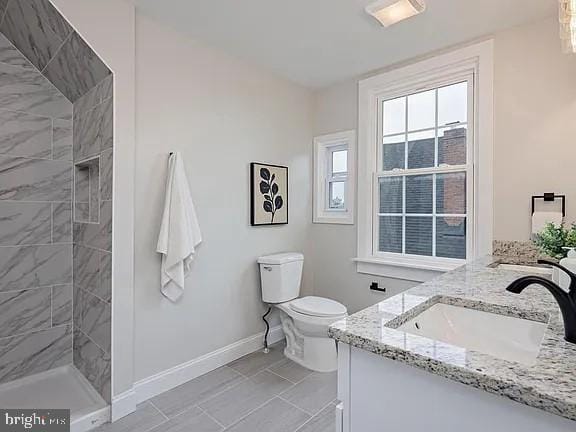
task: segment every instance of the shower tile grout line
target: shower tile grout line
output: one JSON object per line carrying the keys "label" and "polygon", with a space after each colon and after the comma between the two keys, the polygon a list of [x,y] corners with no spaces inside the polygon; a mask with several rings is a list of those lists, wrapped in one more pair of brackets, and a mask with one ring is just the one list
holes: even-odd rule
{"label": "shower tile grout line", "polygon": [[50,235],[51,239],[50,240],[50,244],[54,244],[54,237],[53,233],[54,229],[54,203],[51,203],[50,206]]}
{"label": "shower tile grout line", "polygon": [[[96,92],[96,90],[100,90],[102,89],[101,85],[108,79],[114,75],[112,72],[107,75],[92,87],[93,88],[79,98],[73,103],[73,109],[75,104],[76,106],[80,100],[88,96],[92,91]],[[88,109],[79,113],[78,116],[80,116],[89,111],[90,111],[97,106],[113,98],[115,94],[106,98],[102,98],[101,92],[98,96],[96,104]],[[75,115],[73,111],[73,117]]]}
{"label": "shower tile grout line", "polygon": [[29,335],[56,329],[72,326],[71,322],[63,324],[56,326],[55,326],[39,329],[35,329],[28,332],[21,333],[15,334],[10,336],[0,337],[0,341],[1,341],[16,337],[28,336]]}
{"label": "shower tile grout line", "polygon": [[[74,121],[81,119],[87,115],[88,114],[89,114],[97,108],[98,108],[105,103],[114,98],[114,96],[111,96],[98,102],[92,107],[87,110],[83,111],[82,111],[78,114],[73,114]],[[106,150],[108,149],[103,149]]]}
{"label": "shower tile grout line", "polygon": [[[57,204],[65,203],[69,203],[73,200],[72,199],[68,200],[48,200],[44,201],[32,200],[24,200],[26,201],[20,200],[8,199],[4,199],[0,201],[3,203],[29,203],[44,204],[59,203]],[[4,154],[0,154],[0,156],[5,156]],[[61,161],[64,162],[71,162],[69,161]],[[16,156],[19,157],[21,156]]]}
{"label": "shower tile grout line", "polygon": [[61,163],[69,163],[73,162],[69,160],[59,159],[36,157],[17,155],[6,153],[0,153],[0,156],[5,157],[24,159],[28,160],[41,161],[47,161]]}
{"label": "shower tile grout line", "polygon": [[[46,77],[45,74],[44,74],[50,64],[54,61],[61,51],[66,43],[70,40],[72,36],[76,31],[72,28],[70,32],[64,39],[59,46],[55,51],[51,58],[48,61],[42,70],[40,70],[36,68],[42,75],[42,76]],[[58,90],[69,102],[73,104],[73,102],[65,96],[64,96],[62,92],[58,89]],[[51,83],[51,80],[47,80],[50,81]],[[55,84],[50,83],[53,85]]]}
{"label": "shower tile grout line", "polygon": [[[20,114],[27,114],[31,116],[38,117],[44,119],[49,119],[63,121],[72,122],[72,120],[68,118],[50,116],[43,114],[38,114],[16,109],[0,107],[0,112],[8,112]],[[21,69],[28,70],[31,68],[25,68],[0,61],[0,65],[1,64]]]}
{"label": "shower tile grout line", "polygon": [[79,326],[76,327],[78,327],[77,330],[78,331],[88,339],[99,349],[103,352],[107,354],[110,354],[97,343]]}
{"label": "shower tile grout line", "polygon": [[37,290],[46,289],[55,286],[59,286],[72,285],[72,282],[69,282],[65,283],[59,283],[47,285],[18,289],[4,290],[0,290],[0,294],[15,293],[25,291],[33,291]]}
{"label": "shower tile grout line", "polygon": [[99,296],[83,288],[83,287],[80,286],[76,289],[83,291],[83,292],[92,296],[96,298],[104,303],[108,305],[111,305],[111,301],[108,301],[103,299]]}
{"label": "shower tile grout line", "polygon": [[74,243],[70,242],[56,242],[56,243],[36,244],[30,244],[10,245],[0,245],[0,248],[14,248],[33,247],[47,246],[58,245],[71,245]]}
{"label": "shower tile grout line", "polygon": [[54,286],[51,286],[50,289],[50,328],[54,328],[53,312],[54,308]]}
{"label": "shower tile grout line", "polygon": [[[41,76],[45,78],[49,85],[60,95],[73,106],[72,101],[65,96],[52,82],[52,81],[45,76],[44,72],[48,66],[57,56],[64,45],[75,31],[72,27],[70,34],[66,36],[61,44],[48,61],[44,68],[41,70],[19,49],[15,46],[13,42],[6,37],[11,46],[23,57],[27,60],[33,70],[37,71]],[[9,0],[2,18],[0,25],[3,23],[7,15],[10,3],[14,0]],[[9,66],[17,67],[23,69],[21,66],[11,65]],[[23,68],[26,69],[31,69],[29,68]]]}

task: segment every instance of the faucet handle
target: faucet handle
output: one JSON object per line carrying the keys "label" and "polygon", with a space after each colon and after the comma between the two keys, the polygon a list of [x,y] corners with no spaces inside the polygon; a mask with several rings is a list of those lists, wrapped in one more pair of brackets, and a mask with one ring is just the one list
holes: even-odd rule
{"label": "faucet handle", "polygon": [[541,259],[539,259],[537,263],[542,264],[550,265],[550,266],[558,268],[563,271],[570,277],[571,281],[570,288],[569,288],[571,293],[576,293],[576,274],[572,272],[572,271],[561,265],[555,262]]}

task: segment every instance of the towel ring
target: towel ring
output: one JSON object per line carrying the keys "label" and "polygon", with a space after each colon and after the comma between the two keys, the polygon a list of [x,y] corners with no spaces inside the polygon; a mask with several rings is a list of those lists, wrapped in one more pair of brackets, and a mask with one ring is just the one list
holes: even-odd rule
{"label": "towel ring", "polygon": [[536,199],[541,199],[545,201],[546,202],[555,202],[556,199],[561,199],[562,203],[562,211],[563,217],[566,217],[566,196],[564,195],[557,195],[554,193],[544,193],[543,195],[537,196],[532,196],[532,214],[536,213],[535,212],[535,203]]}

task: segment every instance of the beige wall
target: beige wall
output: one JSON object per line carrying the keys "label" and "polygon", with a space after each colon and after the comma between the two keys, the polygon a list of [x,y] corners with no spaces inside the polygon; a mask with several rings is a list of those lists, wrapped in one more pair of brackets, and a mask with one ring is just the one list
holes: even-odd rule
{"label": "beige wall", "polygon": [[[260,69],[197,43],[144,16],[137,15],[137,128],[135,305],[136,309],[136,379],[143,379],[263,331],[264,327],[260,317],[265,309],[261,301],[257,257],[264,254],[292,250],[307,253],[308,236],[311,220],[311,144],[312,93]],[[163,201],[168,154],[179,150],[183,155],[204,239],[200,247],[181,302],[175,305],[163,298],[159,289],[160,257],[155,251]],[[252,160],[290,166],[290,223],[286,226],[253,228],[249,226],[249,164]],[[311,274],[307,262],[306,275]]]}
{"label": "beige wall", "polygon": [[528,240],[530,233],[530,196],[546,192],[566,193],[568,206],[568,222],[576,221],[576,55],[563,55],[559,49],[558,26],[555,19],[518,28],[497,35],[495,58],[495,240]]}
{"label": "beige wall", "polygon": [[[566,194],[568,199],[568,221],[575,221],[576,214],[576,55],[568,56],[561,53],[556,19],[547,20],[495,34],[495,238],[502,240],[528,240],[530,232],[530,196],[548,191]],[[314,247],[313,263],[316,269],[331,269],[314,273],[314,294],[339,299],[353,311],[373,303],[382,295],[369,292],[369,282],[378,278],[357,274],[351,259],[356,256],[356,226],[314,225],[311,234]],[[357,78],[316,92],[314,135],[357,128]],[[409,286],[409,282],[396,280],[382,280],[383,285],[393,294]]]}

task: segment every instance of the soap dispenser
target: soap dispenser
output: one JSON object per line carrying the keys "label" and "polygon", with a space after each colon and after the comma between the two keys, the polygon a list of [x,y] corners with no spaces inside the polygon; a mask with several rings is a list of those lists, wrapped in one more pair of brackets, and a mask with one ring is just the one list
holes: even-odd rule
{"label": "soap dispenser", "polygon": [[[563,248],[569,251],[567,257],[560,261],[560,265],[565,267],[572,272],[576,273],[576,248]],[[567,289],[570,284],[570,279],[566,273],[559,270],[560,269],[555,268],[553,272],[553,281],[555,282],[563,288]]]}

